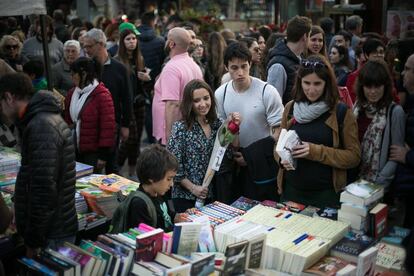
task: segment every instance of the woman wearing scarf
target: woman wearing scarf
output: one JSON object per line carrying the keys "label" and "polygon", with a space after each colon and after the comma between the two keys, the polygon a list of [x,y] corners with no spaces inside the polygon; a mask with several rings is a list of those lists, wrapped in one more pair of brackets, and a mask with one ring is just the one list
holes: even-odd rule
{"label": "woman wearing scarf", "polygon": [[361,163],[359,172],[359,176],[365,180],[384,185],[386,187],[392,182],[398,162],[389,160],[389,150],[392,143],[404,147],[405,127],[405,115],[402,107],[394,103],[392,94],[393,84],[391,76],[387,64],[382,60],[373,60],[367,62],[361,70],[359,74],[356,87],[357,99],[354,109],[354,113],[357,118],[359,139],[361,143]]}
{"label": "woman wearing scarf", "polygon": [[[297,161],[296,168],[292,167],[288,162],[281,162],[278,178],[278,186],[282,201],[292,201],[321,208],[329,206],[334,207],[339,206],[339,193],[346,184],[347,176],[346,170],[358,166],[360,159],[360,150],[357,132],[356,120],[351,111],[338,102],[339,96],[334,73],[326,58],[321,55],[312,55],[302,61],[298,71],[293,91],[293,100],[286,104],[280,127],[296,131],[302,143],[293,148],[292,155]],[[339,126],[337,115],[337,108],[346,108],[342,124]]]}
{"label": "woman wearing scarf", "polygon": [[81,57],[71,64],[71,74],[75,87],[69,91],[65,101],[65,119],[68,125],[72,127],[74,142],[76,149],[76,160],[80,162],[94,166],[95,173],[99,172],[104,168],[114,146],[115,140],[115,118],[114,107],[112,97],[109,91],[99,79],[101,67],[97,61],[85,57]]}

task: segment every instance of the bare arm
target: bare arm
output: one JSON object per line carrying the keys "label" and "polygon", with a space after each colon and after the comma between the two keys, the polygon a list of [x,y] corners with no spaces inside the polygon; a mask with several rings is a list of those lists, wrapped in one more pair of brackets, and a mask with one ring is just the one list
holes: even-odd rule
{"label": "bare arm", "polygon": [[180,117],[179,102],[177,101],[166,101],[165,106],[165,129],[166,141],[168,141],[169,136],[170,136],[173,123],[179,119]]}

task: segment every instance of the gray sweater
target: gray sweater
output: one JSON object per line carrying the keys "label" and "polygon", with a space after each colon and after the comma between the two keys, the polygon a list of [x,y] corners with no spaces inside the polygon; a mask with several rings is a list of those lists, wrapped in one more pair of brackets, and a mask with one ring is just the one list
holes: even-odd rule
{"label": "gray sweater", "polygon": [[[22,55],[23,55],[29,59],[32,59],[36,57],[43,57],[43,49],[42,42],[35,37],[32,37],[28,39],[23,43]],[[51,38],[53,39],[48,43],[49,51],[49,53],[51,65],[53,65],[57,63],[62,60],[63,56],[63,46],[62,42],[61,42],[55,38]]]}

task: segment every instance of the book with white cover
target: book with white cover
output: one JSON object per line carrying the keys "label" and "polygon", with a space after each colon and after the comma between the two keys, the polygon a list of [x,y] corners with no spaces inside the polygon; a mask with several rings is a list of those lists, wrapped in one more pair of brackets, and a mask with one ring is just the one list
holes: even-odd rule
{"label": "book with white cover", "polygon": [[363,206],[367,206],[382,198],[384,195],[384,187],[380,185],[376,184],[363,180],[359,180],[352,183],[347,186],[340,196],[340,201],[341,203],[345,202],[350,203],[357,205]]}
{"label": "book with white cover", "polygon": [[336,276],[356,276],[356,272],[357,272],[356,266],[352,264],[349,264],[342,269],[338,271],[337,270]]}
{"label": "book with white cover", "polygon": [[295,130],[290,130],[282,129],[280,133],[278,141],[276,147],[276,153],[278,154],[282,161],[287,161],[294,167],[296,167],[296,162],[291,153],[294,146],[301,144],[301,141]]}
{"label": "book with white cover", "polygon": [[371,276],[375,275],[375,267],[378,250],[376,247],[371,247],[361,253],[358,257],[357,268],[357,275]]}

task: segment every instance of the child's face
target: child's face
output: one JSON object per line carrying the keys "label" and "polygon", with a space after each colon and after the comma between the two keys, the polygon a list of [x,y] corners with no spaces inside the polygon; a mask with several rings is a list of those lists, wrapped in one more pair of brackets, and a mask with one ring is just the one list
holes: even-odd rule
{"label": "child's face", "polygon": [[157,196],[162,196],[171,188],[173,184],[173,180],[176,174],[176,171],[172,171],[170,170],[168,171],[167,171],[164,177],[164,178],[159,181],[155,182],[152,183],[154,191],[159,195]]}

